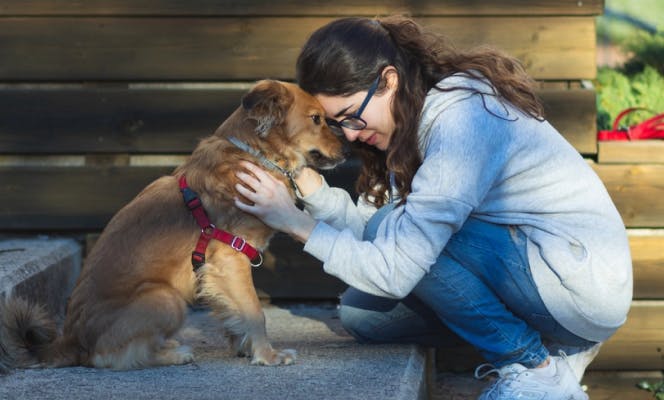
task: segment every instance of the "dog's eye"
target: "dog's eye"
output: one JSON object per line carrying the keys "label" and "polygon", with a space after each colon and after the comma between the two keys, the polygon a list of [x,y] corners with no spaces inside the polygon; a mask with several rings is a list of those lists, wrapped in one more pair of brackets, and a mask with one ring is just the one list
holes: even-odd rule
{"label": "dog's eye", "polygon": [[316,125],[320,125],[321,123],[321,119],[320,115],[316,114],[312,115],[311,116],[311,117],[313,121]]}

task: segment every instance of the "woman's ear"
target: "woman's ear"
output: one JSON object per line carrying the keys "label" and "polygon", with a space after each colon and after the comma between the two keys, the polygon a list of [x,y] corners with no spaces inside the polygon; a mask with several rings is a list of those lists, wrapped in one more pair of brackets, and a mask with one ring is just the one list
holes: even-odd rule
{"label": "woman's ear", "polygon": [[398,88],[399,80],[397,69],[394,66],[390,65],[385,67],[382,72],[382,76],[381,80],[385,81],[386,88],[389,90],[395,90]]}
{"label": "woman's ear", "polygon": [[294,100],[293,95],[284,85],[275,80],[260,80],[242,99],[242,105],[247,113],[247,118],[256,121],[256,132],[263,137],[274,127],[283,123],[290,108]]}

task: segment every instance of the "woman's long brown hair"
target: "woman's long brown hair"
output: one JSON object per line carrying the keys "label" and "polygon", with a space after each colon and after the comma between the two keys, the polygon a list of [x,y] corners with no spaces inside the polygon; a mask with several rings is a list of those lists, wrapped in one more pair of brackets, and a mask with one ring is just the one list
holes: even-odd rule
{"label": "woman's long brown hair", "polygon": [[[347,96],[367,89],[386,66],[391,65],[397,69],[399,83],[392,105],[395,128],[386,152],[359,142],[354,144],[363,163],[355,189],[378,208],[387,202],[385,194],[390,186],[389,173],[393,173],[396,186],[401,201],[405,201],[411,190],[412,179],[422,162],[418,147],[418,125],[426,94],[444,78],[457,73],[463,73],[474,79],[489,79],[497,93],[483,93],[471,88],[448,88],[444,90],[466,89],[474,91],[481,95],[495,95],[507,101],[532,118],[542,119],[543,109],[534,91],[534,82],[527,74],[519,61],[493,48],[485,47],[461,52],[442,37],[427,31],[409,17],[394,16],[378,20],[363,18],[344,18],[333,21],[314,32],[304,46],[297,60],[296,73],[298,84],[311,94],[324,94],[330,96]],[[378,93],[385,89],[385,82],[381,81]]]}

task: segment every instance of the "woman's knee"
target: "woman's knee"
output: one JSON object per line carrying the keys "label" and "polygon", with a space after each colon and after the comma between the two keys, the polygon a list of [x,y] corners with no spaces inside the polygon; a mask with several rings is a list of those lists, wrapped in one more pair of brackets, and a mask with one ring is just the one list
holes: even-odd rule
{"label": "woman's knee", "polygon": [[370,343],[376,341],[374,337],[376,333],[374,328],[371,326],[370,321],[374,312],[342,304],[339,309],[339,317],[343,328],[360,343]]}
{"label": "woman's knee", "polygon": [[385,298],[368,294],[352,287],[349,287],[341,298],[339,313],[340,320],[345,330],[361,343],[374,343],[383,342],[387,340],[384,336],[389,329],[385,328],[398,317],[399,309],[397,308],[399,300]]}

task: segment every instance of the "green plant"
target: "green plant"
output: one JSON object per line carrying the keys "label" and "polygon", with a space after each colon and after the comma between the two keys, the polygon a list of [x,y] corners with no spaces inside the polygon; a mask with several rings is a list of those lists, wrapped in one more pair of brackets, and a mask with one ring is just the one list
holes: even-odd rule
{"label": "green plant", "polygon": [[[597,119],[598,129],[610,129],[617,115],[626,108],[635,107],[643,107],[658,113],[664,111],[664,76],[648,64],[642,71],[631,76],[621,71],[607,68],[599,69],[596,81],[598,114]],[[646,111],[640,111],[629,114],[620,124],[627,126],[640,122],[653,114]]]}
{"label": "green plant", "polygon": [[[610,129],[617,115],[625,109],[633,107],[641,107],[651,110],[656,113],[664,112],[664,35],[660,33],[651,34],[640,30],[622,41],[622,48],[632,56],[621,69],[600,68],[596,81],[598,114],[597,118],[598,130]],[[638,111],[630,114],[620,123],[624,126],[630,126],[642,121],[653,113]]]}
{"label": "green plant", "polygon": [[660,400],[664,400],[664,381],[661,381],[652,385],[646,381],[641,381],[636,385],[638,388],[652,392],[655,399]]}

